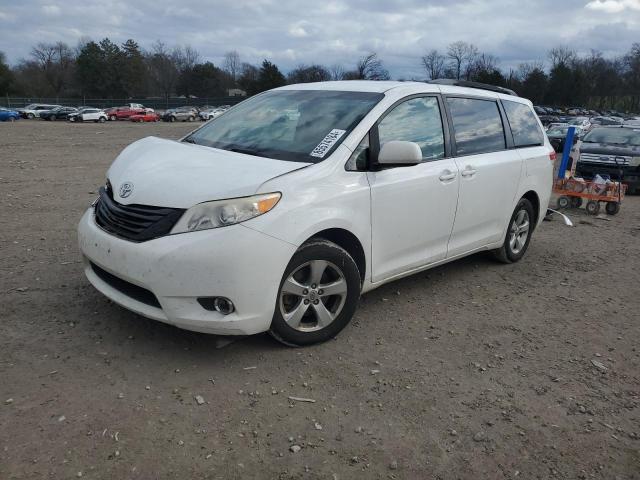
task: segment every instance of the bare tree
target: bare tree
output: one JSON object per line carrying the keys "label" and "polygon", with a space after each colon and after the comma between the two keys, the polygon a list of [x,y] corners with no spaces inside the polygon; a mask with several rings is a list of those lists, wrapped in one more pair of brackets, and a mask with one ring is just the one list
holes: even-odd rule
{"label": "bare tree", "polygon": [[372,52],[359,59],[356,65],[356,69],[345,73],[343,78],[350,80],[362,79],[371,80],[389,80],[390,76],[388,71],[384,67],[382,61],[378,58],[376,53]]}
{"label": "bare tree", "polygon": [[331,77],[331,80],[336,80],[334,81],[342,80],[344,79],[345,73],[343,66],[339,64],[334,64],[329,68],[329,72]]}
{"label": "bare tree", "polygon": [[559,46],[552,49],[548,52],[548,57],[551,63],[552,69],[556,67],[561,64],[567,65],[573,61],[577,56],[575,51],[566,46]]}
{"label": "bare tree", "polygon": [[442,78],[445,72],[445,57],[439,53],[435,48],[426,55],[422,57],[422,63],[426,71],[427,76],[431,80]]}
{"label": "bare tree", "polygon": [[57,96],[70,84],[75,62],[73,52],[68,45],[62,42],[52,43],[54,44],[40,43],[32,48],[31,55],[42,72],[47,83]]}
{"label": "bare tree", "polygon": [[176,61],[176,53],[169,50],[163,42],[157,41],[152,46],[151,52],[147,54],[147,61],[150,78],[159,90],[167,97],[174,92],[179,73]]}
{"label": "bare tree", "polygon": [[234,83],[237,81],[239,74],[241,70],[241,61],[239,53],[236,50],[225,52],[223,63],[223,69],[227,72]]}
{"label": "bare tree", "polygon": [[449,45],[447,49],[447,56],[451,62],[451,67],[456,79],[461,79],[463,71],[467,77],[471,75],[471,70],[469,67],[474,61],[478,54],[478,50],[474,45],[461,41],[457,41]]}

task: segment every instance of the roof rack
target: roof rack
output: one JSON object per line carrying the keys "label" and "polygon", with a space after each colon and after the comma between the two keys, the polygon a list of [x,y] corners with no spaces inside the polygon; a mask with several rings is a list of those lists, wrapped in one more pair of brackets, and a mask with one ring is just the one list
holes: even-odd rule
{"label": "roof rack", "polygon": [[493,85],[470,81],[463,80],[449,79],[434,79],[436,80],[431,80],[427,83],[445,85],[457,86],[480,89],[501,93],[513,96],[518,96],[516,92],[510,89]]}

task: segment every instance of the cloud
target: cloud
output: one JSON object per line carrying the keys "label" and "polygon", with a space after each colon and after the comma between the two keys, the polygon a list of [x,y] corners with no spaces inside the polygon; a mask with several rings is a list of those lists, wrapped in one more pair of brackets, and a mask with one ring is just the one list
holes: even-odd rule
{"label": "cloud", "polygon": [[352,69],[358,58],[375,50],[394,78],[421,78],[425,75],[419,58],[434,47],[443,53],[450,42],[461,40],[475,44],[480,50],[498,56],[503,69],[515,68],[520,62],[545,60],[547,50],[560,44],[588,52],[591,47],[613,57],[629,50],[640,29],[639,0],[538,0],[531,2],[516,0],[326,0],[318,2],[301,2],[297,0],[179,0],[12,0],[0,0],[0,47],[12,64],[29,55],[31,46],[41,42],[64,41],[74,48],[83,37],[98,40],[108,37],[119,44],[132,37],[146,50],[158,39],[169,46],[190,44],[203,58],[219,66],[226,51],[237,50],[244,62],[259,63],[266,57],[286,72],[301,63],[340,64],[346,69]]}
{"label": "cloud", "polygon": [[603,11],[607,13],[618,13],[624,11],[628,9],[635,10],[640,10],[640,0],[594,0],[587,3],[586,8],[597,11]]}

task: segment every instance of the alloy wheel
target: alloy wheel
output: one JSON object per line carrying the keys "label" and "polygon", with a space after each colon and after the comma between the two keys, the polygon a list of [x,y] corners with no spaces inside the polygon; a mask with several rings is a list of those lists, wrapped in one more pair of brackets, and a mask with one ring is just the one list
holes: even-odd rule
{"label": "alloy wheel", "polygon": [[510,230],[509,245],[513,254],[519,254],[526,244],[530,228],[530,221],[528,212],[523,209],[518,212],[511,225]]}
{"label": "alloy wheel", "polygon": [[347,282],[343,272],[333,263],[323,260],[313,260],[299,266],[287,277],[283,283],[279,297],[279,307],[283,318],[290,327],[301,332],[307,332],[320,330],[326,327],[336,319],[344,307],[348,291]]}

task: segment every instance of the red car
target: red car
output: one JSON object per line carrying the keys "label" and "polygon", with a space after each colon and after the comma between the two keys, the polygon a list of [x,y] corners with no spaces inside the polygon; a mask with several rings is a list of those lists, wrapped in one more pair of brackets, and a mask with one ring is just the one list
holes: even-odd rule
{"label": "red car", "polygon": [[107,110],[106,112],[109,120],[121,120],[128,119],[132,115],[139,114],[143,114],[147,111],[142,105],[138,104],[131,104],[125,106],[115,107]]}
{"label": "red car", "polygon": [[128,120],[135,122],[157,122],[160,120],[160,116],[154,112],[145,112],[143,113],[130,115]]}

